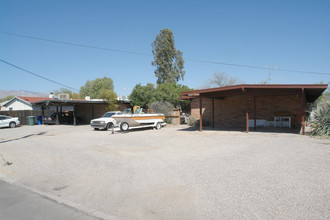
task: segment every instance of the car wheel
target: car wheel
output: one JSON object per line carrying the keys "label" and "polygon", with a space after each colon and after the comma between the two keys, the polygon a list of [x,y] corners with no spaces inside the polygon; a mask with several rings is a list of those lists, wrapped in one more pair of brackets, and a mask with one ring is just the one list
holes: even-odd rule
{"label": "car wheel", "polygon": [[161,123],[159,121],[156,125],[156,130],[157,130],[161,129]]}
{"label": "car wheel", "polygon": [[112,123],[108,123],[106,127],[106,130],[108,130],[112,129],[113,124]]}
{"label": "car wheel", "polygon": [[99,128],[94,128],[94,130],[99,130]]}
{"label": "car wheel", "polygon": [[122,123],[121,123],[120,127],[121,131],[128,131],[129,130],[129,126],[128,123],[124,122]]}
{"label": "car wheel", "polygon": [[10,128],[15,128],[16,127],[16,123],[15,122],[11,122],[9,125]]}

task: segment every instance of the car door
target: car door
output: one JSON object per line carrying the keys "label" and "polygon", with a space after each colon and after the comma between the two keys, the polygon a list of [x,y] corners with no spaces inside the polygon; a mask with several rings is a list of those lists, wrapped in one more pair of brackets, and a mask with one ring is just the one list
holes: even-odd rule
{"label": "car door", "polygon": [[5,126],[4,123],[4,117],[2,116],[0,116],[0,127],[4,127]]}
{"label": "car door", "polygon": [[9,125],[12,119],[10,116],[3,116],[3,127],[9,127]]}

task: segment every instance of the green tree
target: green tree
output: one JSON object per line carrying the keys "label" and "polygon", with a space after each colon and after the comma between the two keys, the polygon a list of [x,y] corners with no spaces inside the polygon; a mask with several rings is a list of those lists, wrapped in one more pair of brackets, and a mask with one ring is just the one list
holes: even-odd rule
{"label": "green tree", "polygon": [[101,98],[107,101],[108,105],[108,109],[109,111],[113,111],[118,109],[118,106],[116,104],[117,96],[115,92],[113,90],[102,88],[99,92]]}
{"label": "green tree", "polygon": [[133,89],[130,95],[129,94],[129,99],[131,100],[133,105],[141,106],[143,108],[148,108],[149,105],[154,101],[155,101],[154,97],[155,89],[156,91],[154,84],[149,83],[145,86],[140,85],[142,84],[137,84]]}
{"label": "green tree", "polygon": [[163,84],[157,86],[154,96],[154,100],[161,101],[166,101],[172,104],[173,106],[178,107],[180,106],[184,111],[189,109],[190,107],[190,105],[188,101],[183,100],[179,100],[180,94],[182,92],[191,90],[190,88],[184,85],[178,84],[167,83],[163,83]]}
{"label": "green tree", "polygon": [[173,32],[169,29],[162,29],[156,37],[155,41],[153,41],[152,46],[152,52],[154,57],[154,61],[152,61],[152,65],[156,67],[156,70],[154,71],[155,75],[158,79],[157,80],[157,84],[168,83],[177,83],[180,79],[183,80],[185,72],[184,69],[184,61],[182,56],[182,52],[180,50],[176,50]]}
{"label": "green tree", "polygon": [[111,78],[105,77],[103,78],[98,78],[94,80],[88,81],[85,84],[85,85],[80,88],[80,95],[81,97],[90,96],[90,98],[95,99],[101,99],[102,97],[101,93],[102,89],[114,90],[113,81]]}
{"label": "green tree", "polygon": [[150,104],[156,101],[167,102],[171,103],[175,107],[181,106],[182,110],[188,110],[190,106],[189,102],[184,100],[179,100],[180,92],[192,90],[190,88],[184,85],[178,84],[168,83],[164,83],[159,85],[155,88],[154,84],[149,83],[145,86],[140,85],[142,84],[137,84],[132,91],[129,97],[133,105],[137,105],[147,109],[150,105]]}

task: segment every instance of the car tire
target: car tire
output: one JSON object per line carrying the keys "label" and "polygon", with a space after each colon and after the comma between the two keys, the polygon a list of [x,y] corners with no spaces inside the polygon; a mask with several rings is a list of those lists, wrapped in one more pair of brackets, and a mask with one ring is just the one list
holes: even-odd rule
{"label": "car tire", "polygon": [[155,130],[160,130],[161,128],[162,127],[160,122],[158,122],[155,127],[157,129]]}
{"label": "car tire", "polygon": [[122,122],[124,123],[121,123],[120,127],[121,131],[128,131],[129,129],[129,124],[126,122]]}
{"label": "car tire", "polygon": [[106,130],[108,130],[112,129],[113,124],[112,123],[108,123],[106,126]]}
{"label": "car tire", "polygon": [[14,122],[10,122],[9,127],[11,128],[15,128],[16,127],[16,123]]}
{"label": "car tire", "polygon": [[94,128],[94,130],[99,130],[99,128]]}

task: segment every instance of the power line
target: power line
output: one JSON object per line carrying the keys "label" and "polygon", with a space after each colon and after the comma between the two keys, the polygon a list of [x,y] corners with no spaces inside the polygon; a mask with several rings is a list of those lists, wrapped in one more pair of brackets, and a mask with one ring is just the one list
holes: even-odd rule
{"label": "power line", "polygon": [[[145,53],[130,51],[114,49],[111,48],[99,47],[88,45],[61,41],[48,39],[24,35],[13,33],[2,31],[0,31],[0,33],[19,37],[50,42],[68,45],[81,47],[93,49],[103,50],[115,52],[125,53],[139,55],[149,56],[153,56],[153,55]],[[257,66],[240,64],[221,62],[215,61],[211,61],[196,59],[192,59],[186,58],[187,61],[213,64],[231,66],[245,68],[259,69],[277,71],[285,72],[302,73],[306,74],[323,75],[330,75],[330,73],[321,72],[307,71],[298,70],[284,69],[277,69],[266,67]]]}
{"label": "power line", "polygon": [[214,64],[218,64],[231,66],[240,67],[248,68],[259,69],[269,70],[276,71],[288,72],[301,73],[311,74],[320,75],[330,75],[330,73],[317,72],[305,71],[296,70],[284,69],[277,69],[265,67],[256,66],[246,65],[238,64],[228,63],[213,61],[209,61],[193,59],[185,59],[187,60],[195,62],[207,63]]}
{"label": "power line", "polygon": [[150,54],[144,53],[131,51],[121,50],[95,46],[80,44],[76,43],[68,42],[61,41],[48,39],[44,38],[35,37],[24,35],[12,33],[8,32],[0,31],[0,33],[11,35],[19,37],[27,38],[37,40],[50,42],[55,43],[63,44],[68,45],[81,47],[93,49],[103,50],[115,52],[126,53],[140,55],[149,56],[153,56]]}
{"label": "power line", "polygon": [[48,81],[62,86],[63,87],[68,88],[72,90],[79,91],[79,90],[63,84],[50,79],[42,76],[38,74],[32,72],[22,68],[18,66],[1,59],[0,60],[0,61],[6,64],[23,71],[35,76],[43,79]]}

